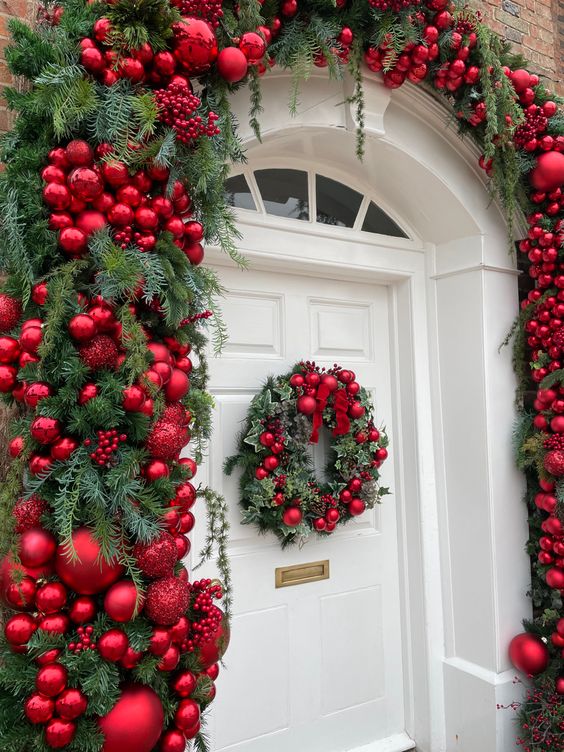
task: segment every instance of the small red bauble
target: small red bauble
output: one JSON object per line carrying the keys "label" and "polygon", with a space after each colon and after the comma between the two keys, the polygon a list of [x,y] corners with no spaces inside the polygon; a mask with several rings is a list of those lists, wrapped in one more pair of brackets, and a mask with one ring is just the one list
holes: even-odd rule
{"label": "small red bauble", "polygon": [[35,580],[30,577],[25,577],[17,582],[10,582],[6,585],[4,595],[5,600],[9,606],[19,611],[30,610],[33,606],[35,601],[36,585]]}
{"label": "small red bauble", "polygon": [[204,249],[201,243],[188,244],[183,250],[185,254],[189,260],[193,265],[199,265],[203,261],[204,257]]}
{"label": "small red bauble", "polygon": [[172,682],[172,688],[181,698],[188,698],[193,693],[196,688],[197,683],[197,679],[195,674],[189,671],[184,671],[177,675]]}
{"label": "small red bauble", "polygon": [[297,401],[297,410],[301,413],[307,415],[311,415],[315,412],[316,406],[316,402],[315,398],[311,396],[304,395],[299,397]]}
{"label": "small red bauble", "polygon": [[168,730],[161,738],[159,746],[159,752],[184,752],[186,747],[186,739],[183,733],[178,730]]}
{"label": "small red bauble", "polygon": [[161,671],[171,671],[175,669],[178,665],[180,658],[180,652],[177,646],[171,645],[164,654],[161,659],[157,667]]}
{"label": "small red bauble", "polygon": [[78,395],[78,404],[82,405],[94,397],[98,396],[99,391],[97,385],[93,383],[88,383],[82,387]]}
{"label": "small red bauble", "polygon": [[88,236],[95,232],[99,231],[107,225],[107,221],[105,216],[102,212],[94,210],[85,210],[76,216],[76,226],[84,232]]}
{"label": "small red bauble", "polygon": [[62,581],[78,593],[85,595],[91,595],[105,590],[122,575],[123,568],[117,561],[107,562],[101,555],[100,546],[88,528],[82,527],[74,531],[72,537],[72,546],[69,550],[63,545],[58,545],[56,560],[56,571]]}
{"label": "small red bauble", "polygon": [[126,163],[117,161],[103,162],[102,168],[102,172],[105,179],[111,186],[118,187],[126,184],[129,180],[129,175]]}
{"label": "small red bauble", "polygon": [[175,715],[175,723],[177,727],[183,730],[189,729],[197,724],[200,718],[200,709],[198,703],[190,699],[181,700]]}
{"label": "small red bauble", "polygon": [[564,570],[554,567],[547,571],[545,576],[546,582],[548,586],[554,589],[564,589]]}
{"label": "small red bauble", "polygon": [[58,582],[49,582],[39,588],[36,594],[36,601],[37,609],[42,612],[47,614],[51,614],[61,610],[66,603],[67,597],[67,591],[64,585]]}
{"label": "small red bauble", "polygon": [[40,567],[46,564],[54,557],[57,546],[54,536],[48,531],[41,528],[31,528],[23,532],[20,537],[19,550],[19,554],[20,560],[24,567]]}
{"label": "small red bauble", "polygon": [[159,697],[150,687],[133,683],[124,687],[118,701],[107,715],[99,719],[99,726],[105,739],[101,752],[150,752],[157,743],[163,730],[164,716],[163,708]]}
{"label": "small red bauble", "polygon": [[80,255],[86,251],[88,238],[84,231],[77,227],[66,227],[60,231],[59,238],[59,243],[62,249],[67,253],[71,255]]}
{"label": "small red bauble", "polygon": [[79,167],[71,172],[68,178],[68,185],[72,193],[78,198],[86,202],[91,201],[99,196],[103,191],[103,182],[98,172],[86,167]]}
{"label": "small red bauble", "polygon": [[154,460],[147,464],[145,468],[145,476],[149,482],[153,482],[158,479],[164,477],[168,477],[170,471],[167,464],[160,460]]}
{"label": "small red bauble", "polygon": [[353,498],[348,506],[348,510],[351,515],[355,516],[359,516],[365,511],[366,507],[364,502],[359,498]]}
{"label": "small red bauble", "polygon": [[509,647],[509,657],[515,668],[528,675],[536,675],[545,671],[548,665],[549,657],[548,649],[544,642],[538,637],[532,634],[524,632],[514,637],[511,641]]}
{"label": "small red bauble", "polygon": [[23,437],[17,436],[9,442],[8,450],[10,457],[14,458],[18,457],[22,453],[24,446],[24,442]]}
{"label": "small red bauble", "polygon": [[56,440],[60,434],[61,425],[60,420],[44,416],[39,416],[32,421],[30,429],[31,436],[39,443],[45,445],[49,444]]}
{"label": "small red bauble", "polygon": [[131,620],[142,605],[141,595],[132,580],[121,580],[112,585],[108,590],[105,596],[104,603],[104,608],[109,617],[115,621],[120,622],[126,622]]}
{"label": "small red bauble", "polygon": [[17,614],[9,619],[6,623],[4,628],[4,632],[7,642],[11,645],[19,646],[27,643],[37,628],[36,620],[27,614]]}
{"label": "small red bauble", "polygon": [[556,151],[550,151],[542,154],[538,157],[536,166],[530,174],[530,182],[537,191],[550,192],[564,185],[564,154]]}
{"label": "small red bauble", "polygon": [[73,720],[81,716],[86,712],[88,705],[87,697],[79,690],[74,688],[68,688],[56,699],[56,709],[57,715],[66,720]]}
{"label": "small red bauble", "polygon": [[34,382],[27,387],[24,396],[24,403],[29,407],[35,409],[40,400],[52,395],[52,390],[50,386],[43,382]]}
{"label": "small red bauble", "polygon": [[17,299],[4,293],[0,293],[0,332],[7,332],[14,328],[20,319],[22,312],[21,302]]}
{"label": "small red bauble", "polygon": [[96,644],[97,649],[102,658],[112,662],[116,662],[123,658],[129,646],[129,642],[126,634],[121,629],[110,629],[99,637]]}
{"label": "small red bauble", "polygon": [[94,160],[94,153],[92,148],[86,141],[77,139],[68,143],[65,149],[65,155],[70,165],[75,167],[88,166],[92,164]]}
{"label": "small red bauble", "polygon": [[64,634],[69,629],[70,621],[66,614],[57,613],[44,616],[38,621],[38,628],[46,632],[52,632],[58,634]]}
{"label": "small red bauble", "polygon": [[129,645],[124,655],[120,660],[120,666],[129,670],[134,669],[140,662],[144,655],[142,651],[136,651]]}
{"label": "small red bauble", "polygon": [[172,637],[170,632],[171,631],[163,627],[155,627],[151,636],[149,646],[149,652],[156,656],[164,656],[172,644]]}
{"label": "small red bauble", "polygon": [[295,527],[299,525],[302,521],[303,515],[302,511],[297,507],[290,507],[284,510],[282,517],[284,524],[290,527]]}
{"label": "small red bauble", "polygon": [[124,409],[128,411],[138,411],[142,406],[145,400],[146,396],[145,392],[138,386],[134,385],[124,389],[122,404]]}
{"label": "small red bauble", "polygon": [[27,719],[33,724],[43,724],[47,722],[53,717],[55,705],[54,701],[51,698],[45,697],[39,694],[32,694],[26,701],[24,705],[24,711]]}
{"label": "small red bauble", "polygon": [[31,325],[23,329],[19,339],[20,345],[24,351],[33,355],[37,355],[37,351],[42,339],[42,329],[40,325]]}
{"label": "small red bauble", "polygon": [[557,477],[564,475],[564,451],[557,449],[547,452],[544,458],[544,466],[548,473]]}
{"label": "small red bauble", "polygon": [[100,334],[95,336],[88,342],[82,345],[79,350],[81,360],[92,370],[99,370],[111,368],[115,368],[119,352],[117,347],[113,339],[107,335]]}
{"label": "small red bauble", "polygon": [[93,620],[97,612],[96,604],[93,598],[89,596],[79,596],[74,600],[69,609],[68,613],[72,622],[76,624],[84,624]]}
{"label": "small red bauble", "polygon": [[186,18],[173,25],[174,39],[174,55],[183,68],[191,74],[198,75],[208,70],[218,55],[217,41],[213,30],[209,24],[203,20],[195,18]]}
{"label": "small red bauble", "polygon": [[123,203],[116,203],[108,210],[107,217],[110,224],[115,226],[122,227],[133,224],[134,214],[132,207],[127,204]]}
{"label": "small red bauble", "polygon": [[62,437],[54,442],[51,446],[51,455],[55,460],[62,461],[67,461],[75,450],[78,448],[78,443],[75,439],[68,437]]}
{"label": "small red bauble", "polygon": [[72,721],[68,721],[57,718],[53,718],[47,725],[45,729],[45,741],[49,747],[57,749],[65,747],[72,742],[76,733],[76,726]]}
{"label": "small red bauble", "polygon": [[255,32],[247,32],[242,35],[239,45],[240,49],[250,64],[255,65],[261,61],[266,52],[266,43],[262,36],[261,36]]}
{"label": "small red bauble", "polygon": [[61,693],[66,687],[67,683],[67,671],[65,667],[59,663],[52,663],[40,668],[37,673],[35,680],[35,684],[38,691],[43,695],[47,697],[55,697]]}
{"label": "small red bauble", "polygon": [[67,187],[59,183],[48,183],[44,188],[42,194],[44,202],[52,209],[58,211],[64,210],[68,208],[71,202],[71,193]]}
{"label": "small red bauble", "polygon": [[564,676],[561,676],[556,678],[555,685],[555,691],[560,695],[564,695]]}
{"label": "small red bauble", "polygon": [[170,378],[164,389],[166,399],[170,402],[176,402],[181,400],[186,395],[189,390],[190,382],[188,376],[184,372],[179,369],[174,368]]}
{"label": "small red bauble", "polygon": [[363,416],[365,412],[365,408],[358,402],[353,402],[349,409],[349,415],[354,419],[358,419]]}
{"label": "small red bauble", "polygon": [[149,585],[146,592],[145,613],[148,618],[156,624],[165,626],[174,625],[187,610],[189,602],[189,588],[188,584],[175,577],[168,577],[157,580]]}
{"label": "small red bauble", "polygon": [[146,544],[138,543],[133,547],[133,553],[138,567],[142,573],[151,578],[158,578],[172,575],[173,569],[177,559],[177,552],[176,545],[172,536],[164,530],[157,539]]}
{"label": "small red bauble", "polygon": [[20,346],[18,341],[12,337],[2,336],[0,339],[0,363],[5,364],[16,362],[20,354]]}
{"label": "small red bauble", "polygon": [[240,81],[246,76],[248,69],[248,60],[244,53],[239,49],[235,47],[225,47],[219,54],[217,60],[217,69],[220,76],[229,83],[235,83]]}
{"label": "small red bauble", "polygon": [[14,387],[16,383],[17,371],[15,367],[11,366],[0,366],[0,392],[5,393],[11,391]]}

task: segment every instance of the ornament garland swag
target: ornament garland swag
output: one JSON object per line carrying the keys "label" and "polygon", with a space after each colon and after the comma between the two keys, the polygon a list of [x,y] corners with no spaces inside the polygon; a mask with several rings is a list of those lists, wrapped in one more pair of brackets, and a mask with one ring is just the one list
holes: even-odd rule
{"label": "ornament garland swag", "polygon": [[[269,379],[262,390],[254,397],[249,408],[246,425],[242,432],[237,454],[226,460],[225,471],[229,474],[238,466],[242,471],[240,482],[243,523],[257,525],[261,532],[273,531],[284,545],[305,541],[313,531],[325,536],[331,533],[340,525],[374,507],[389,490],[378,485],[379,468],[388,455],[386,434],[375,427],[369,395],[357,382],[354,372],[336,365],[327,370],[311,362],[303,362],[295,365],[290,373]],[[321,483],[316,479],[308,451],[308,445],[317,444],[323,428],[331,431],[332,439],[329,450],[325,482]]]}
{"label": "ornament garland swag", "polygon": [[[469,7],[446,0],[246,0],[236,3],[231,0],[63,0],[40,9],[35,27],[11,20],[12,45],[5,52],[11,72],[28,83],[24,90],[7,89],[5,97],[18,119],[1,144],[0,210],[3,226],[0,267],[6,278],[0,297],[0,393],[19,409],[9,450],[14,460],[0,492],[1,594],[8,608],[0,666],[0,747],[6,752],[67,748],[72,752],[182,751],[188,738],[202,751],[207,745],[199,730],[201,713],[213,698],[217,664],[229,638],[228,623],[216,603],[222,587],[206,580],[189,583],[180,562],[188,550],[196,495],[206,501],[209,525],[203,556],[217,548],[227,596],[225,503],[211,492],[192,483],[210,427],[211,398],[206,391],[206,325],[218,350],[226,337],[215,300],[222,289],[203,263],[205,243],[217,243],[243,266],[235,248],[236,229],[222,189],[231,164],[244,158],[229,104],[229,93],[242,84],[251,87],[251,123],[259,133],[261,77],[275,64],[293,72],[290,108],[298,106],[299,84],[316,65],[338,77],[347,69],[356,84],[352,99],[359,123],[358,152],[362,156],[363,88],[375,73],[389,88],[422,83],[444,97],[460,125],[483,148],[481,162],[511,221],[519,205],[531,225],[519,248],[534,284],[516,328],[516,362],[525,391],[532,381],[540,388],[517,433],[519,463],[528,474],[535,619],[511,649],[516,665],[536,677],[528,698],[520,708],[524,749],[562,748],[564,533],[562,529],[564,321],[563,231],[564,119],[558,101]],[[195,458],[178,459],[190,437]]]}

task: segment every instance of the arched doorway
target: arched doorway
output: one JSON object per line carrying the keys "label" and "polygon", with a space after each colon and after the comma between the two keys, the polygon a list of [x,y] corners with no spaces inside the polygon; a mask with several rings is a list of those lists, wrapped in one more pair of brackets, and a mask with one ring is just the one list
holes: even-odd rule
{"label": "arched doorway", "polygon": [[[495,705],[516,697],[504,646],[528,612],[525,514],[515,513],[522,481],[513,468],[510,445],[514,383],[509,354],[497,352],[516,312],[517,276],[507,249],[504,223],[474,166],[476,155],[445,124],[444,110],[414,87],[391,93],[374,81],[367,85],[367,146],[363,164],[355,159],[354,121],[346,101],[347,85],[317,75],[304,87],[302,108],[296,120],[286,114],[287,77],[279,75],[265,87],[264,143],[258,144],[249,132],[249,162],[231,188],[248,207],[239,210],[240,245],[252,268],[241,274],[216,252],[208,254],[228,291],[224,309],[232,339],[223,357],[212,365],[211,388],[217,403],[217,421],[207,469],[209,483],[227,496],[231,508],[236,601],[233,644],[212,730],[216,752],[344,751],[397,752],[416,747],[424,752],[506,750],[512,733],[511,716],[498,714]],[[385,469],[394,494],[379,511],[331,540],[284,552],[271,540],[238,523],[236,482],[222,477],[222,459],[232,451],[248,401],[268,374],[282,372],[299,357],[349,364],[374,392],[378,417],[389,426],[394,461]],[[280,565],[330,559],[332,576],[326,582],[276,590],[273,570]],[[319,221],[320,179],[331,182],[333,200],[344,199],[347,187],[361,198],[348,228]],[[305,176],[291,217],[273,207],[283,176],[296,191],[294,172]],[[402,235],[366,231],[369,206],[377,206]],[[243,123],[246,105],[241,94],[237,114]]]}

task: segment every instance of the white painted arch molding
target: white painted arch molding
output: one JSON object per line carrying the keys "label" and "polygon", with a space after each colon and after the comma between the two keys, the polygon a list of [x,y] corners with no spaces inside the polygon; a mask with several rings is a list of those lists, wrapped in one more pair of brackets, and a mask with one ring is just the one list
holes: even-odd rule
{"label": "white painted arch molding", "polygon": [[[303,84],[298,115],[291,118],[287,109],[291,80],[285,73],[269,73],[263,82],[262,144],[248,127],[249,94],[244,89],[234,96],[234,111],[246,142],[250,168],[284,166],[317,170],[367,193],[411,234],[406,246],[422,255],[424,272],[419,282],[406,273],[400,294],[420,302],[408,323],[415,345],[403,364],[409,408],[401,411],[405,436],[412,435],[418,476],[409,480],[404,509],[398,509],[405,623],[406,707],[410,708],[408,730],[421,752],[507,752],[512,749],[514,728],[511,714],[498,712],[495,705],[516,698],[505,647],[531,609],[526,596],[530,579],[528,559],[523,550],[527,537],[525,506],[520,504],[523,482],[512,461],[511,438],[515,384],[509,350],[498,351],[518,309],[516,269],[507,249],[506,226],[498,206],[492,202],[477,162],[478,152],[470,142],[461,140],[442,105],[412,84],[392,93],[372,77],[366,80],[366,150],[362,164],[355,157],[355,115],[347,101],[353,89],[350,81],[331,81],[322,70]],[[257,242],[262,228],[276,228],[277,219],[240,212],[241,250],[249,252],[252,264],[282,249]],[[286,258],[299,264],[300,243],[285,250]],[[393,239],[375,238],[372,242],[394,250]],[[327,253],[338,253],[338,246],[328,240]],[[353,256],[347,264],[362,263]]]}

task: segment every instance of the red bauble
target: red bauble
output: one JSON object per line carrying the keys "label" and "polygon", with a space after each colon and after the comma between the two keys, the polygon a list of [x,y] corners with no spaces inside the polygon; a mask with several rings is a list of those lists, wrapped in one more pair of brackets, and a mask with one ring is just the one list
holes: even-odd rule
{"label": "red bauble", "polygon": [[143,652],[139,651],[135,651],[129,645],[124,655],[120,661],[120,666],[129,670],[134,669],[139,663],[143,657]]}
{"label": "red bauble", "polygon": [[545,576],[546,582],[548,586],[554,589],[564,589],[564,570],[554,567],[547,571]]}
{"label": "red bauble", "polygon": [[24,567],[40,567],[46,564],[52,559],[55,554],[57,546],[54,536],[48,531],[38,527],[39,528],[32,528],[23,532],[20,537],[19,550],[20,561]]}
{"label": "red bauble", "polygon": [[21,302],[17,299],[4,293],[0,293],[0,332],[2,333],[7,332],[14,328],[20,319],[21,318],[22,310]]}
{"label": "red bauble", "polygon": [[156,624],[167,626],[175,624],[186,611],[189,604],[189,594],[190,590],[188,584],[175,577],[168,577],[157,580],[149,585],[146,594],[145,613],[148,618]]}
{"label": "red bauble", "polygon": [[296,405],[298,412],[302,413],[306,415],[311,415],[315,412],[316,406],[316,401],[314,397],[306,395],[304,395],[298,398]]}
{"label": "red bauble", "polygon": [[129,175],[127,166],[125,163],[117,161],[112,161],[103,163],[102,168],[102,172],[105,179],[111,186],[116,187],[122,186],[129,182]]}
{"label": "red bauble", "polygon": [[175,725],[183,731],[189,729],[197,724],[200,719],[200,708],[198,703],[190,699],[181,700],[175,715]]}
{"label": "red bauble", "polygon": [[555,691],[560,695],[564,695],[564,676],[558,676],[555,682]]}
{"label": "red bauble", "polygon": [[193,693],[196,688],[197,682],[197,678],[195,674],[189,671],[183,671],[174,678],[172,685],[173,690],[182,698],[188,698]]}
{"label": "red bauble", "polygon": [[228,47],[220,51],[217,60],[217,69],[220,76],[229,83],[239,82],[246,76],[248,68],[248,60],[240,49],[233,47]]}
{"label": "red bauble", "polygon": [[544,458],[544,466],[548,473],[557,477],[564,475],[564,450],[557,450],[548,451]]}
{"label": "red bauble", "polygon": [[52,209],[59,211],[67,209],[69,207],[71,200],[71,194],[67,186],[57,183],[48,183],[44,188],[42,194],[44,202]]}
{"label": "red bauble", "polygon": [[70,625],[70,621],[66,614],[56,613],[41,617],[38,623],[38,628],[46,632],[51,632],[59,634],[63,634],[67,632]]}
{"label": "red bauble", "polygon": [[0,339],[0,363],[5,364],[16,362],[20,354],[20,346],[17,340],[11,337],[3,336]]}
{"label": "red bauble", "polygon": [[77,402],[81,405],[85,404],[86,402],[95,397],[98,396],[99,391],[97,385],[93,383],[88,383],[83,386],[79,392]]}
{"label": "red bauble", "polygon": [[513,638],[509,646],[509,657],[515,668],[528,675],[536,675],[545,671],[548,665],[549,657],[549,652],[547,647],[543,641],[538,637],[532,634],[524,632],[518,635]]}
{"label": "red bauble", "polygon": [[79,349],[81,359],[91,370],[112,369],[116,367],[119,352],[117,346],[112,338],[106,335],[101,334],[95,336],[88,342],[82,345]]}
{"label": "red bauble", "polygon": [[365,408],[358,402],[353,402],[349,408],[349,415],[354,419],[358,419],[362,417],[365,413]]}
{"label": "red bauble", "polygon": [[62,249],[67,253],[71,255],[81,255],[86,251],[88,239],[86,233],[77,227],[66,227],[60,231],[59,238],[59,243]]}
{"label": "red bauble", "polygon": [[239,45],[240,49],[250,64],[255,65],[261,61],[266,52],[266,43],[262,36],[261,36],[255,32],[247,32],[242,35]]}
{"label": "red bauble", "polygon": [[303,517],[303,513],[299,507],[292,506],[285,509],[283,513],[282,518],[284,524],[290,527],[294,527],[298,526],[301,522]]}
{"label": "red bauble", "polygon": [[11,458],[15,458],[21,455],[24,447],[24,441],[22,436],[17,436],[9,442],[8,447],[8,452]]}
{"label": "red bauble", "polygon": [[24,394],[24,403],[29,407],[35,409],[40,400],[52,395],[52,389],[46,382],[34,382],[27,387]]}
{"label": "red bauble", "polygon": [[65,747],[73,741],[76,731],[76,726],[72,721],[68,721],[57,718],[53,718],[47,725],[45,729],[45,741],[49,747],[57,749]]}
{"label": "red bauble", "polygon": [[5,393],[11,391],[14,387],[16,383],[17,371],[15,367],[11,366],[0,366],[0,392]]}
{"label": "red bauble", "polygon": [[164,671],[168,672],[174,670],[178,665],[180,658],[180,652],[177,646],[171,645],[164,654],[161,659],[157,667],[159,671]]}
{"label": "red bauble", "polygon": [[138,543],[134,546],[133,553],[138,567],[142,573],[151,578],[159,578],[171,576],[177,559],[177,551],[175,542],[172,536],[168,532],[162,531],[157,539],[146,544]]}
{"label": "red bauble", "polygon": [[536,166],[530,174],[530,181],[534,188],[543,192],[550,192],[564,185],[564,154],[556,151],[550,151],[542,154],[538,157]]}
{"label": "red bauble", "polygon": [[174,39],[174,55],[186,71],[193,75],[198,75],[208,70],[218,55],[217,41],[213,30],[209,24],[203,20],[189,17],[173,25]]}
{"label": "red bauble", "polygon": [[92,148],[86,141],[77,139],[68,143],[65,149],[65,156],[69,163],[74,167],[87,166],[92,164],[94,159],[94,153]]}
{"label": "red bauble", "polygon": [[28,499],[20,499],[17,501],[13,511],[16,521],[15,532],[21,533],[32,528],[36,528],[41,527],[41,521],[42,515],[46,512],[48,507],[47,503],[36,494],[34,494]]}
{"label": "red bauble", "polygon": [[51,446],[51,455],[55,460],[62,461],[67,461],[75,450],[78,448],[78,442],[74,439],[70,437],[62,437],[54,442]]}
{"label": "red bauble", "polygon": [[39,416],[33,420],[30,428],[30,432],[33,438],[39,443],[45,445],[49,444],[56,440],[60,434],[61,425],[59,420],[52,418],[43,416]]}
{"label": "red bauble", "polygon": [[169,649],[172,643],[172,637],[169,629],[161,627],[155,627],[150,640],[149,649],[150,653],[156,656],[164,656]]}
{"label": "red bauble", "polygon": [[35,580],[30,577],[24,577],[21,581],[8,583],[3,594],[5,600],[9,606],[16,610],[22,611],[29,610],[33,607],[35,601],[36,585]]}
{"label": "red bauble", "polygon": [[189,389],[190,383],[188,376],[182,370],[174,368],[170,378],[164,389],[165,395],[168,402],[176,402],[181,400],[187,393]]}
{"label": "red bauble", "polygon": [[93,620],[97,612],[96,604],[93,598],[89,596],[79,596],[74,600],[69,609],[68,613],[72,622],[76,624],[84,624]]}
{"label": "red bauble", "polygon": [[186,616],[181,616],[179,620],[171,627],[170,631],[172,639],[174,644],[181,645],[187,638],[189,631],[190,627],[190,623]]}
{"label": "red bauble", "polygon": [[[42,330],[41,325],[31,325],[23,329],[19,339],[21,347],[24,351],[33,355],[37,355],[37,351],[42,339]],[[21,358],[20,360],[20,366],[21,364]]]}
{"label": "red bauble", "polygon": [[[198,243],[203,240],[204,233],[204,229],[201,223],[192,219],[184,224],[184,235],[188,243]],[[227,48],[230,49],[236,49],[234,48]]]}
{"label": "red bauble", "polygon": [[129,645],[127,636],[121,629],[112,629],[100,636],[96,644],[97,649],[103,659],[113,662],[117,662],[125,655]]}
{"label": "red bauble", "polygon": [[163,460],[171,460],[178,459],[180,453],[183,448],[188,442],[190,437],[188,431],[184,428],[174,424],[159,420],[153,427],[146,441],[146,448],[151,456]]}
{"label": "red bauble", "polygon": [[61,610],[66,603],[67,597],[67,591],[64,585],[58,582],[49,582],[39,588],[36,594],[36,604],[38,610],[46,614],[51,614]]}
{"label": "red bauble", "polygon": [[29,614],[17,614],[9,619],[6,623],[4,628],[4,632],[7,642],[11,645],[17,646],[24,645],[28,642],[37,627],[35,620]]}
{"label": "red bauble", "polygon": [[187,246],[183,249],[186,256],[188,258],[192,265],[199,265],[203,261],[204,257],[204,249],[201,243],[195,243]]}
{"label": "red bauble", "polygon": [[145,476],[149,482],[153,482],[158,479],[164,477],[168,477],[170,471],[166,463],[160,460],[152,460],[145,468]]}
{"label": "red bauble", "polygon": [[124,409],[128,411],[139,411],[145,400],[146,396],[145,392],[138,386],[134,385],[124,389],[122,404]]}
{"label": "red bauble", "polygon": [[359,516],[365,511],[366,507],[365,503],[359,498],[353,498],[348,505],[348,509],[349,513],[353,516]]}
{"label": "red bauble", "polygon": [[76,226],[84,232],[88,236],[95,232],[99,231],[107,225],[107,221],[105,215],[101,212],[94,210],[85,210],[76,216]]}
{"label": "red bauble", "polygon": [[132,580],[121,580],[112,585],[108,590],[105,596],[104,603],[104,608],[109,617],[115,621],[120,622],[126,622],[131,620],[140,609],[142,605],[142,598],[135,585]]}
{"label": "red bauble", "polygon": [[72,537],[72,547],[68,549],[63,545],[58,545],[56,559],[56,571],[61,580],[71,588],[82,595],[91,595],[105,590],[123,574],[123,567],[117,561],[107,562],[101,555],[100,546],[88,528],[82,527],[74,531]]}
{"label": "red bauble", "polygon": [[88,701],[86,697],[80,690],[73,688],[68,688],[56,699],[56,709],[57,715],[66,720],[73,720],[81,716],[85,713],[88,706]]}
{"label": "red bauble", "polygon": [[79,167],[71,172],[68,178],[68,185],[72,193],[78,198],[87,202],[91,201],[99,196],[103,191],[103,182],[99,173],[87,167]]}
{"label": "red bauble", "polygon": [[32,694],[26,701],[24,705],[24,711],[27,719],[33,724],[41,724],[45,723],[51,719],[54,713],[55,703],[51,698],[45,697],[39,694]]}
{"label": "red bauble", "polygon": [[35,680],[35,684],[38,691],[43,695],[47,697],[56,697],[67,687],[67,669],[59,663],[52,663],[39,668]]}
{"label": "red bauble", "polygon": [[209,640],[199,646],[198,656],[199,660],[200,670],[204,671],[220,661],[229,646],[230,638],[230,631],[229,622],[226,616],[222,615],[221,621],[211,635]]}
{"label": "red bauble", "polygon": [[160,741],[159,748],[159,752],[184,752],[186,747],[186,740],[184,734],[178,730],[170,730],[165,732]]}
{"label": "red bauble", "polygon": [[99,725],[105,739],[101,752],[151,752],[159,739],[163,730],[164,714],[161,702],[157,695],[150,687],[137,684],[125,686],[119,700],[107,715],[99,719]]}

